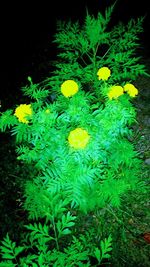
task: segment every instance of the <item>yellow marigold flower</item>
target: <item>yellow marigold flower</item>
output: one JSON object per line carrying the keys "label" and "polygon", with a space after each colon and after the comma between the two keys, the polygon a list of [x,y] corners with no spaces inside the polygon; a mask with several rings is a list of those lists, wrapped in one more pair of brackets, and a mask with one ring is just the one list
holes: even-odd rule
{"label": "yellow marigold flower", "polygon": [[68,80],[64,82],[63,83],[61,86],[61,90],[62,94],[66,97],[70,97],[77,93],[79,89],[79,87],[77,83],[75,81],[71,80]]}
{"label": "yellow marigold flower", "polygon": [[81,149],[85,148],[90,138],[90,137],[87,131],[82,129],[83,128],[76,128],[76,129],[71,131],[69,135],[68,139],[70,146],[76,149]]}
{"label": "yellow marigold flower", "polygon": [[15,110],[14,116],[15,115],[17,117],[20,122],[26,123],[30,122],[26,119],[26,116],[28,116],[32,114],[31,104],[20,104]]}
{"label": "yellow marigold flower", "polygon": [[107,94],[110,100],[112,100],[112,98],[116,98],[115,99],[122,95],[123,93],[123,87],[122,87],[118,85],[114,86],[112,86],[108,94]]}
{"label": "yellow marigold flower", "polygon": [[124,87],[124,91],[128,93],[131,97],[136,97],[134,96],[138,95],[138,90],[133,84],[127,83]]}
{"label": "yellow marigold flower", "polygon": [[110,69],[107,67],[103,67],[99,69],[97,73],[99,81],[100,80],[108,80],[109,76],[110,78],[111,73]]}

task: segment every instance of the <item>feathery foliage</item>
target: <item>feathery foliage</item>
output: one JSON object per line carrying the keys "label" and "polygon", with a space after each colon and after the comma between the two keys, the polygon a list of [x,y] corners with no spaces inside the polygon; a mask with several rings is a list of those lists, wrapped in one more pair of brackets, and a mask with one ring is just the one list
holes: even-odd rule
{"label": "feathery foliage", "polygon": [[[133,103],[133,99],[139,92],[131,83],[139,75],[147,75],[144,65],[139,63],[140,56],[136,56],[136,49],[139,45],[138,35],[142,30],[143,18],[129,21],[127,25],[120,24],[109,30],[109,22],[115,5],[106,9],[104,16],[99,12],[96,18],[88,13],[82,26],[77,22],[58,22],[58,29],[54,41],[59,47],[58,60],[54,65],[53,75],[39,84],[33,84],[31,77],[28,77],[29,85],[22,88],[23,93],[31,99],[28,104],[21,105],[17,111],[7,110],[0,117],[0,129],[4,131],[11,126],[11,133],[16,136],[18,160],[25,162],[34,168],[36,174],[34,179],[28,178],[24,185],[24,207],[28,212],[29,225],[25,226],[29,233],[23,239],[19,247],[6,236],[1,246],[2,258],[1,266],[46,266],[90,266],[90,258],[95,257],[99,265],[103,259],[109,258],[112,245],[112,237],[105,238],[104,233],[96,235],[96,223],[93,228],[95,215],[109,206],[113,209],[121,207],[122,196],[128,192],[137,189],[139,185],[140,161],[134,147],[129,141],[129,137],[133,135],[131,128],[132,124],[136,122],[136,113]],[[85,228],[82,233],[80,226],[87,215],[91,217],[92,224],[89,225],[90,232]],[[49,101],[50,95],[55,95],[53,101]],[[129,90],[124,90],[126,85]]]}

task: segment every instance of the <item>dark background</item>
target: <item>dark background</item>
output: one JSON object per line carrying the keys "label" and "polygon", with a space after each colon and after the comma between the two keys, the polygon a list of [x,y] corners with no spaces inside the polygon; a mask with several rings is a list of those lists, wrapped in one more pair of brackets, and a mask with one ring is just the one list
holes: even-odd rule
{"label": "dark background", "polygon": [[[16,4],[12,0],[11,3],[6,1],[0,7],[0,33],[1,37],[0,41],[1,45],[0,53],[1,75],[1,97],[0,97],[2,108],[7,106],[8,102],[13,103],[20,97],[20,87],[27,84],[27,76],[31,76],[33,78],[33,82],[39,82],[49,75],[51,68],[50,61],[56,58],[57,50],[56,45],[52,43],[54,35],[56,31],[56,20],[67,20],[71,19],[73,21],[79,20],[82,24],[85,18],[86,6],[91,14],[96,15],[98,11],[103,12],[104,9],[115,2],[111,0],[94,0],[54,1],[38,1],[34,3],[33,1],[28,2],[23,0]],[[127,22],[132,18],[143,16],[145,16],[144,27],[144,32],[141,37],[143,48],[147,57],[150,57],[149,47],[150,48],[149,34],[150,24],[150,9],[148,0],[118,0],[111,21],[114,25],[119,21]]]}

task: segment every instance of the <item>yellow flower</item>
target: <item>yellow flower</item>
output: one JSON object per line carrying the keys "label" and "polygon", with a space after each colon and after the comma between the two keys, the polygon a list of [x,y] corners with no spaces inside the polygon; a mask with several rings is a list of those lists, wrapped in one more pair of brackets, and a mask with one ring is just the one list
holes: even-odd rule
{"label": "yellow flower", "polygon": [[31,104],[20,104],[15,110],[14,116],[15,115],[17,117],[20,122],[26,123],[30,122],[26,119],[26,116],[28,116],[32,114]]}
{"label": "yellow flower", "polygon": [[110,78],[111,73],[110,69],[107,67],[103,67],[99,69],[97,73],[99,81],[100,80],[108,80],[109,76]]}
{"label": "yellow flower", "polygon": [[83,128],[76,128],[76,129],[71,131],[69,135],[68,139],[70,146],[76,149],[81,149],[85,148],[90,138],[90,137],[87,131],[82,129]]}
{"label": "yellow flower", "polygon": [[78,92],[79,88],[78,84],[74,81],[72,80],[68,80],[64,82],[63,83],[61,86],[61,90],[62,94],[66,97],[68,97],[72,96]]}
{"label": "yellow flower", "polygon": [[134,96],[138,95],[138,90],[133,84],[127,83],[124,87],[124,91],[128,93],[131,97],[136,97]]}
{"label": "yellow flower", "polygon": [[116,98],[115,99],[119,97],[119,96],[123,94],[123,87],[122,87],[118,85],[114,86],[112,86],[108,94],[107,94],[110,100],[112,100],[112,98]]}

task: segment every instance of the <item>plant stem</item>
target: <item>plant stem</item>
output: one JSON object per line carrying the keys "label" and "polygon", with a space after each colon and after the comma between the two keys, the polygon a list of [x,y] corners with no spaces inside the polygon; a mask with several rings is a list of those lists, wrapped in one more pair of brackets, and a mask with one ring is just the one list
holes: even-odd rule
{"label": "plant stem", "polygon": [[57,234],[56,230],[54,217],[52,217],[52,222],[55,236],[56,246],[58,251],[59,251],[59,247]]}

